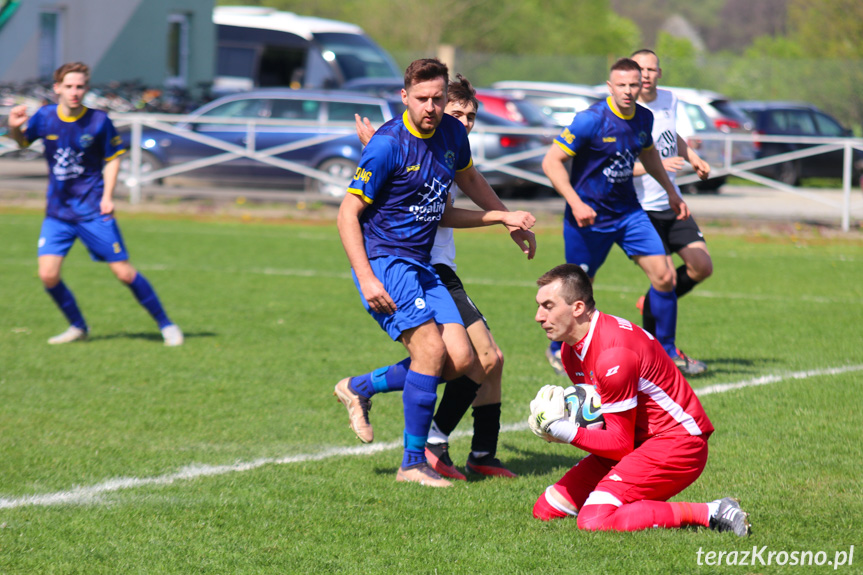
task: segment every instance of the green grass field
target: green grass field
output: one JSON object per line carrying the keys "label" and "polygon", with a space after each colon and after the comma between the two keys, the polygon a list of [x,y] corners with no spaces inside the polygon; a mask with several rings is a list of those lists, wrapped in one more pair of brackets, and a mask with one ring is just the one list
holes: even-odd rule
{"label": "green grass field", "polygon": [[[706,471],[678,500],[705,501],[728,495],[738,496],[751,515],[754,534],[747,540],[703,530],[581,533],[571,519],[547,524],[530,518],[536,497],[584,454],[572,447],[543,443],[526,429],[527,404],[542,384],[561,382],[546,364],[544,332],[533,322],[536,277],[561,261],[562,242],[557,224],[540,229],[538,258],[528,263],[500,230],[458,232],[460,273],[505,353],[503,421],[499,455],[521,478],[468,481],[445,491],[395,483],[402,424],[400,396],[378,396],[371,413],[377,442],[362,447],[348,428],[345,410],[331,394],[336,380],[402,359],[403,353],[362,310],[334,225],[202,221],[141,215],[120,220],[133,261],[152,281],[171,317],[186,331],[186,346],[166,349],[153,322],[104,266],[92,263],[80,243],[73,249],[63,272],[92,328],[90,342],[48,347],[46,339],[66,328],[61,315],[41,288],[34,259],[41,215],[0,209],[0,574],[265,573],[576,573],[581,574],[828,573],[836,566],[776,565],[804,552],[831,563],[854,545],[858,553],[836,572],[863,573],[863,434],[860,422],[863,373],[863,241],[726,233],[719,227],[705,226],[715,264],[715,276],[681,301],[678,344],[688,353],[709,363],[710,373],[690,380],[695,389],[740,383],[740,388],[715,387],[701,399],[716,428]],[[637,321],[635,301],[646,286],[642,273],[615,248],[596,280],[599,309]],[[752,551],[754,546],[779,554],[751,566],[705,565],[708,552]],[[450,449],[460,467],[469,451],[468,420]]]}

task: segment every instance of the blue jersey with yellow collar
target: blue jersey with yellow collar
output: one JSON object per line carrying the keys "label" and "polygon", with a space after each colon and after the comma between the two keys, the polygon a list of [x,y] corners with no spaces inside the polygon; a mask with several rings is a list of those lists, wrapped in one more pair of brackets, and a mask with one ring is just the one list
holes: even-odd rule
{"label": "blue jersey with yellow collar", "polygon": [[28,144],[42,138],[44,146],[44,154],[49,166],[49,179],[46,214],[51,217],[70,222],[85,221],[99,217],[104,185],[102,172],[104,165],[124,152],[122,142],[108,116],[102,111],[84,108],[78,116],[72,117],[63,116],[56,104],[41,107],[29,120],[25,134]]}
{"label": "blue jersey with yellow collar", "polygon": [[378,129],[364,150],[353,181],[347,191],[357,195],[368,204],[360,219],[368,257],[391,256],[409,257],[421,262],[428,262],[436,231],[445,207],[448,193],[456,172],[468,169],[472,164],[470,148],[465,128],[459,121],[445,114],[440,124],[431,135],[420,134],[409,125],[406,111],[402,117],[390,120]]}
{"label": "blue jersey with yellow collar", "polygon": [[[646,108],[637,104],[632,116],[623,116],[616,108],[610,96],[604,101],[598,102],[575,116],[572,123],[554,140],[568,155],[573,157],[570,181],[582,201],[594,209],[596,213],[595,226],[611,223],[640,207],[633,183],[633,167],[642,150],[651,148],[653,144],[652,136],[653,114]],[[571,209],[567,204],[564,215],[572,225],[576,225]]]}

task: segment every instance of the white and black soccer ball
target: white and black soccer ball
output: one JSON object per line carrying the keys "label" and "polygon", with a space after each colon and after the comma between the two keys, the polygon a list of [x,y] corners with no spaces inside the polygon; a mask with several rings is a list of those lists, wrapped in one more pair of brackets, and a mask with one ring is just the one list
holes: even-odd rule
{"label": "white and black soccer ball", "polygon": [[582,428],[593,429],[602,429],[605,424],[601,409],[600,397],[594,385],[583,384],[566,387],[564,392],[565,410],[565,415],[568,420]]}

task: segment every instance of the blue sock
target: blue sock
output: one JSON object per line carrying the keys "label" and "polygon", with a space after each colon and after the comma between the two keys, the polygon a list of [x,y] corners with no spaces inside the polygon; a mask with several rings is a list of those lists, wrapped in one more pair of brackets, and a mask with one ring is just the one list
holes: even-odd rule
{"label": "blue sock", "polygon": [[45,288],[47,293],[50,295],[67,319],[69,324],[82,330],[87,331],[87,326],[82,314],[72,293],[61,280],[58,284],[51,288]]}
{"label": "blue sock", "polygon": [[402,391],[405,387],[405,381],[410,364],[410,359],[409,357],[396,364],[379,368],[369,373],[353,377],[349,385],[353,391],[362,396],[368,398],[378,393],[394,391]]}
{"label": "blue sock", "polygon": [[676,291],[660,292],[652,286],[649,291],[651,311],[655,319],[656,325],[656,338],[669,355],[673,357],[677,355],[676,348],[677,297]]}
{"label": "blue sock", "polygon": [[551,341],[549,347],[553,353],[556,353],[561,350],[562,346],[562,342],[558,341]]}
{"label": "blue sock", "polygon": [[165,312],[156,293],[147,279],[139,272],[138,272],[131,284],[128,285],[139,303],[146,309],[158,324],[160,329],[172,324]]}
{"label": "blue sock", "polygon": [[440,377],[420,374],[413,371],[408,371],[406,378],[403,397],[405,425],[404,436],[404,451],[402,467],[405,468],[425,462],[425,446],[432,420],[437,397],[436,392],[437,387],[442,381]]}

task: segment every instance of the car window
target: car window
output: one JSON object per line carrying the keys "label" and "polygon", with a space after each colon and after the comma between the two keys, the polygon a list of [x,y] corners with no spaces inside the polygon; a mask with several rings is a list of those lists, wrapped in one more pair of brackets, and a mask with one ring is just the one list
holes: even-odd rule
{"label": "car window", "polygon": [[318,121],[321,103],[316,100],[302,99],[273,99],[271,105],[270,117],[273,119],[304,120],[309,120]]}
{"label": "car window", "polygon": [[385,121],[381,106],[374,104],[367,104],[352,102],[329,102],[328,120],[335,122],[355,122],[354,114],[358,114],[362,117],[367,117],[371,121],[373,125],[379,125]]}
{"label": "car window", "polygon": [[[213,117],[238,118],[261,118],[266,116],[266,107],[263,99],[241,99],[224,103],[202,113],[201,118]],[[238,124],[227,124],[201,123],[197,125],[197,130],[246,130],[245,126]]]}
{"label": "car window", "polygon": [[681,107],[689,120],[695,132],[707,131],[711,129],[711,124],[710,120],[702,108],[696,105],[685,102],[679,101],[680,106],[678,109],[678,114]]}
{"label": "car window", "polygon": [[812,115],[806,110],[791,110],[787,112],[787,132],[799,135],[818,135]]}
{"label": "car window", "polygon": [[824,114],[815,112],[814,115],[815,122],[817,125],[819,134],[823,136],[832,137],[842,137],[846,134],[844,128],[832,118]]}

